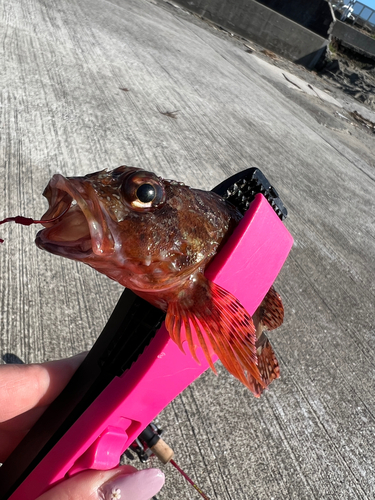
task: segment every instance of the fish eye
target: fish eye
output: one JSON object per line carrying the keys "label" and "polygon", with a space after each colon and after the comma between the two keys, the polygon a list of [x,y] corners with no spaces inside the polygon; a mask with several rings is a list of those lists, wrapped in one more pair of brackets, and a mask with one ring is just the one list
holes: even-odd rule
{"label": "fish eye", "polygon": [[143,184],[137,189],[136,194],[140,202],[145,203],[149,203],[153,201],[156,195],[156,191],[153,185],[146,183],[147,184]]}
{"label": "fish eye", "polygon": [[126,202],[130,204],[133,209],[137,211],[148,211],[160,207],[165,201],[165,193],[164,186],[161,179],[154,174],[149,172],[137,171],[125,177],[121,189]]}

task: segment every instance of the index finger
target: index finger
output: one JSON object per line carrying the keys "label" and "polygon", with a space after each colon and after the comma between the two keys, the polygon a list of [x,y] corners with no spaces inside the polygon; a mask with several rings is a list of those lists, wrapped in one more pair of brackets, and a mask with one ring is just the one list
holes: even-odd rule
{"label": "index finger", "polygon": [[50,404],[64,388],[84,358],[84,353],[71,358],[39,364],[25,365],[0,365],[0,422],[4,422],[33,408]]}

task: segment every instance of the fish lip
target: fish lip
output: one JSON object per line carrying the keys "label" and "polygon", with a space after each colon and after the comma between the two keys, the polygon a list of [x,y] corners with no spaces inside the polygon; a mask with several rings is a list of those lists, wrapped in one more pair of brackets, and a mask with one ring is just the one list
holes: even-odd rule
{"label": "fish lip", "polygon": [[[57,174],[52,177],[43,194],[48,199],[49,207],[42,217],[41,222],[45,229],[43,229],[37,233],[35,242],[38,247],[51,253],[73,259],[77,259],[81,260],[90,256],[95,253],[93,246],[94,240],[99,245],[98,241],[100,240],[103,232],[98,218],[94,216],[95,208],[95,204],[88,197],[82,184],[82,178],[66,178],[59,174]],[[72,209],[79,210],[71,203],[75,201],[85,219],[87,224],[87,234],[76,240],[61,241],[50,238],[51,228],[58,229],[58,224],[63,223],[66,218],[67,214],[71,214]],[[42,222],[54,217],[57,221],[49,222]],[[90,240],[90,249],[84,249],[88,244]]]}
{"label": "fish lip", "polygon": [[42,230],[37,233],[35,241],[36,245],[41,249],[45,250],[53,254],[75,260],[82,260],[89,257],[93,254],[92,249],[84,251],[78,248],[79,242],[78,240],[75,242],[77,246],[76,248],[69,246],[55,243],[50,240],[46,239],[44,233],[43,235],[44,230]]}

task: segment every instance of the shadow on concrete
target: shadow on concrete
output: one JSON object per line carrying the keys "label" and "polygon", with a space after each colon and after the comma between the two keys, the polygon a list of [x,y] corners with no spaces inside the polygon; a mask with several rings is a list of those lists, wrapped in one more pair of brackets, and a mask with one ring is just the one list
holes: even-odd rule
{"label": "shadow on concrete", "polygon": [[318,66],[322,63],[325,58],[326,50],[326,45],[325,45],[319,49],[307,54],[300,58],[294,61],[295,63],[303,66],[309,69],[312,69]]}
{"label": "shadow on concrete", "polygon": [[4,353],[6,354],[2,355],[2,360],[7,364],[24,364],[24,361],[23,361],[16,355],[12,353]]}

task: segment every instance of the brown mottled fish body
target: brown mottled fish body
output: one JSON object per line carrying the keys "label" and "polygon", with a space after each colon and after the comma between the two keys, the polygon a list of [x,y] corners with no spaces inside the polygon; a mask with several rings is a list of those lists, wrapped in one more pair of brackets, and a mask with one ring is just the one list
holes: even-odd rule
{"label": "brown mottled fish body", "polygon": [[[45,228],[37,234],[36,244],[49,252],[86,263],[124,286],[166,312],[166,326],[173,340],[182,348],[182,337],[186,338],[190,350],[196,359],[195,348],[201,346],[213,370],[211,355],[214,351],[228,370],[252,390],[257,397],[278,373],[273,362],[260,371],[258,365],[259,350],[262,346],[256,346],[257,334],[252,319],[235,297],[204,277],[204,269],[229,236],[242,216],[234,207],[214,193],[193,189],[175,181],[164,180],[149,172],[134,168],[122,166],[112,171],[101,171],[81,177],[67,178],[55,174],[44,191],[50,205],[43,217]],[[276,323],[282,323],[282,306],[279,296],[269,293],[271,306],[275,306],[278,316]],[[262,318],[266,318],[265,308],[258,317],[257,336],[264,338]],[[273,369],[269,375],[270,365]]]}

